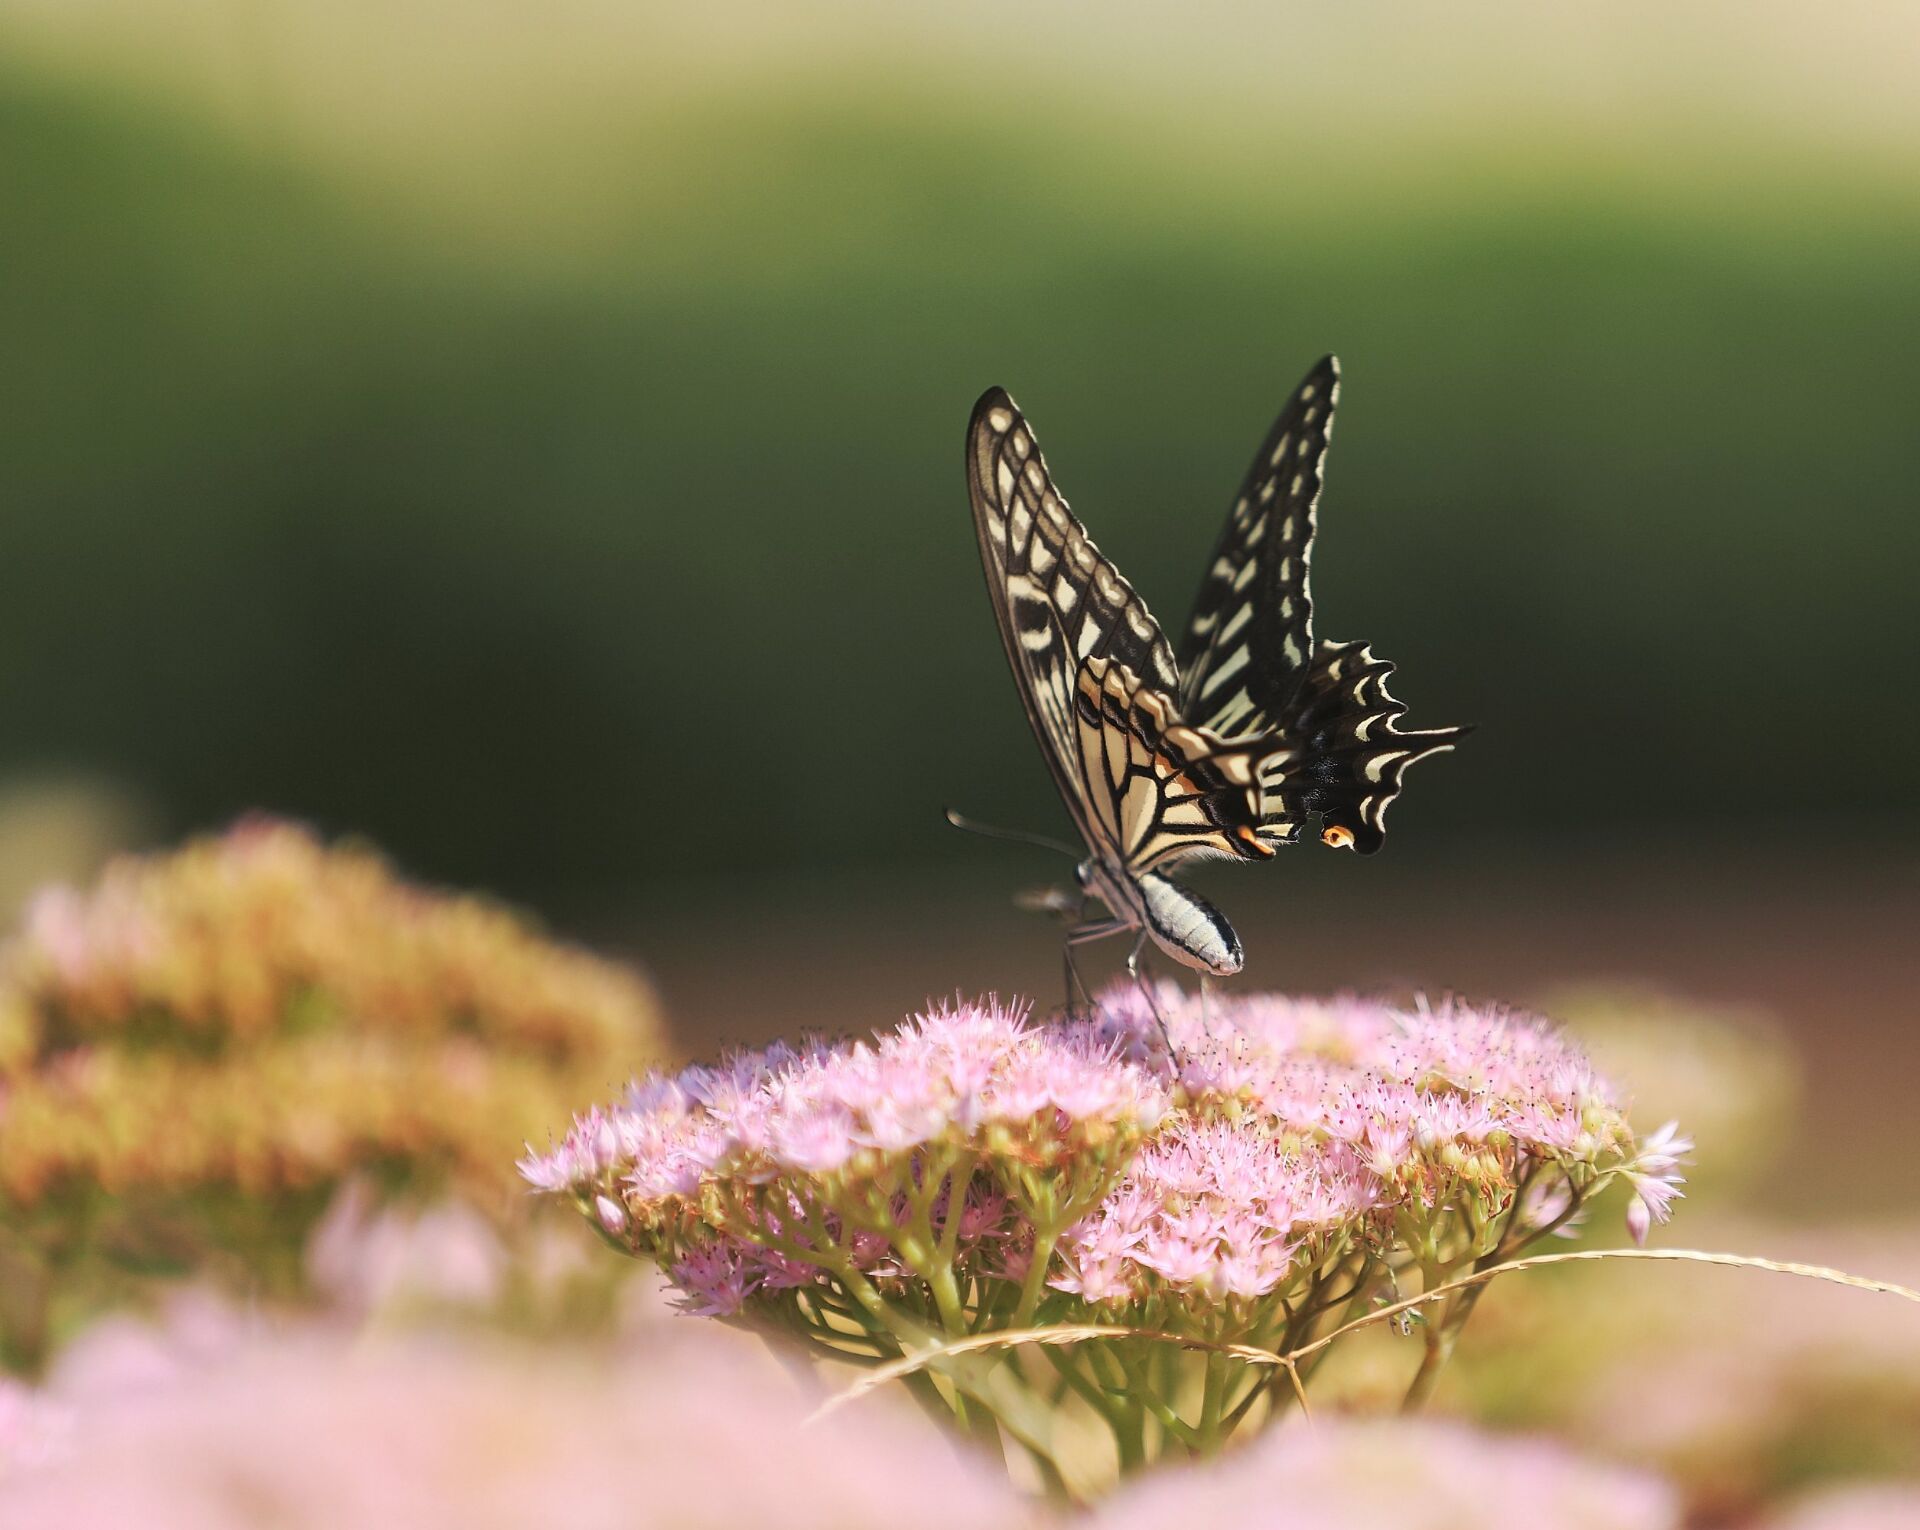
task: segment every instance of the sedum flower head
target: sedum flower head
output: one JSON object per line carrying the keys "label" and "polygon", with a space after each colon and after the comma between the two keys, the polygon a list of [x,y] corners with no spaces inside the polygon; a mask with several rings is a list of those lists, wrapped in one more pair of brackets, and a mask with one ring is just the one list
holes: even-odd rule
{"label": "sedum flower head", "polygon": [[1035,1026],[1022,1009],[990,1002],[937,1007],[870,1041],[776,1047],[637,1081],[618,1104],[583,1113],[558,1145],[522,1159],[520,1172],[534,1188],[574,1195],[610,1235],[661,1259],[696,1311],[736,1312],[749,1295],[818,1283],[840,1267],[882,1279],[903,1279],[943,1244],[949,1258],[985,1266],[1008,1252],[1021,1221],[1087,1202],[1169,1110],[1169,1091],[1146,1070],[1117,1056],[1113,1044],[1090,1026]]}
{"label": "sedum flower head", "polygon": [[1313,1150],[1247,1120],[1183,1119],[1141,1150],[1118,1189],[1068,1232],[1060,1247],[1064,1267],[1052,1284],[1098,1306],[1138,1306],[1154,1293],[1177,1294],[1203,1304],[1266,1296],[1299,1268],[1313,1265],[1316,1247],[1343,1228],[1364,1224],[1378,1208],[1378,1188],[1353,1153],[1337,1145],[1329,1151]]}
{"label": "sedum flower head", "polygon": [[297,1249],[333,1189],[358,1173],[417,1198],[449,1190],[496,1215],[509,1204],[513,1145],[580,1091],[660,1050],[663,1035],[650,992],[628,971],[540,937],[519,918],[479,900],[411,887],[368,849],[329,846],[295,824],[257,819],[169,854],[116,860],[93,888],[43,891],[0,953],[0,1214],[44,1231],[49,1253],[67,1247],[73,1218],[94,1218],[92,1238],[135,1250],[158,1238],[168,1263],[225,1248],[271,1282],[298,1270]]}
{"label": "sedum flower head", "polygon": [[[1101,994],[1090,1017],[1035,1024],[1021,1010],[990,1002],[941,1006],[869,1040],[780,1046],[637,1081],[619,1102],[580,1114],[562,1140],[520,1162],[535,1189],[569,1197],[614,1244],[658,1262],[690,1313],[771,1321],[843,1356],[896,1357],[926,1344],[1048,1323],[1112,1325],[1269,1350],[1295,1347],[1371,1308],[1513,1257],[1534,1238],[1572,1226],[1604,1184],[1625,1177],[1649,1217],[1668,1209],[1688,1143],[1671,1127],[1637,1142],[1613,1089],[1558,1030],[1534,1016],[1454,1003],[1406,1008],[1352,998],[1190,997],[1168,984],[1153,997],[1127,984]],[[1180,1380],[1192,1367],[1049,1351],[1058,1381],[1113,1424],[1121,1461],[1139,1465],[1153,1452],[1131,1434],[1147,1389],[1165,1447],[1209,1451],[1241,1420],[1269,1417],[1259,1375],[1211,1362],[1202,1386]],[[991,1353],[979,1361],[940,1360],[942,1382],[1005,1421],[1010,1369]],[[1422,1312],[1442,1360],[1472,1301]],[[1204,1399],[1197,1421],[1173,1416],[1197,1396]]]}
{"label": "sedum flower head", "polygon": [[1483,1225],[1512,1210],[1542,1230],[1573,1216],[1576,1194],[1600,1174],[1618,1170],[1635,1186],[1628,1229],[1641,1237],[1640,1208],[1665,1221],[1688,1142],[1669,1126],[1637,1146],[1615,1093],[1564,1035],[1539,1017],[1452,1002],[1406,1008],[1348,997],[1319,1002],[1269,995],[1189,997],[1169,983],[1154,995],[1166,1030],[1137,986],[1121,984],[1100,997],[1100,1028],[1124,1054],[1168,1081],[1181,1107],[1171,1128],[1142,1150],[1117,1194],[1065,1235],[1057,1287],[1107,1307],[1136,1307],[1159,1298],[1204,1302],[1267,1294],[1295,1275],[1308,1280],[1330,1250],[1372,1248],[1387,1257],[1409,1214],[1437,1228],[1451,1218]]}

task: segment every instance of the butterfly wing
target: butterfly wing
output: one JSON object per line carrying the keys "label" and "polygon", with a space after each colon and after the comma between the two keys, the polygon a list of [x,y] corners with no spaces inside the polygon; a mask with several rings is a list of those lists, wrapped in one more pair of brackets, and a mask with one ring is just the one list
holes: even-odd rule
{"label": "butterfly wing", "polygon": [[1143,684],[1123,665],[1095,656],[1081,664],[1074,681],[1080,764],[1089,784],[1088,798],[1105,839],[1119,848],[1121,861],[1134,873],[1165,868],[1201,854],[1263,860],[1274,852],[1259,836],[1261,793],[1257,780],[1267,746],[1261,740],[1235,745],[1182,722],[1171,694]]}
{"label": "butterfly wing", "polygon": [[1398,721],[1407,708],[1388,692],[1386,682],[1395,666],[1374,657],[1368,644],[1321,642],[1284,725],[1288,748],[1267,758],[1259,768],[1263,793],[1261,838],[1275,844],[1295,841],[1308,817],[1319,816],[1323,843],[1369,855],[1382,848],[1386,810],[1401,791],[1406,770],[1418,760],[1451,750],[1471,729],[1465,726],[1425,730],[1401,730]]}
{"label": "butterfly wing", "polygon": [[1385,688],[1393,665],[1374,658],[1366,644],[1315,642],[1309,578],[1313,539],[1339,388],[1339,363],[1328,355],[1311,370],[1284,406],[1246,474],[1200,590],[1180,649],[1184,710],[1210,731],[1231,738],[1266,732],[1280,743],[1258,765],[1263,797],[1260,836],[1269,845],[1293,843],[1310,817],[1321,817],[1323,841],[1370,854],[1384,842],[1384,815],[1412,762],[1452,748],[1466,728],[1402,732],[1397,723],[1406,710]]}
{"label": "butterfly wing", "polygon": [[1313,657],[1310,562],[1324,467],[1339,390],[1338,360],[1327,355],[1308,374],[1284,405],[1247,471],[1204,578],[1180,645],[1181,697],[1187,715],[1225,737],[1276,729],[1299,693]]}
{"label": "butterfly wing", "polygon": [[1114,865],[1139,870],[1205,851],[1253,857],[1272,853],[1258,838],[1258,749],[1228,748],[1207,731],[1186,727],[1177,701],[1178,673],[1170,646],[1145,604],[1088,536],[1054,485],[1028,422],[1004,390],[992,389],[976,405],[968,431],[967,472],[977,535],[999,630],[1028,717],[1062,796],[1089,846]]}

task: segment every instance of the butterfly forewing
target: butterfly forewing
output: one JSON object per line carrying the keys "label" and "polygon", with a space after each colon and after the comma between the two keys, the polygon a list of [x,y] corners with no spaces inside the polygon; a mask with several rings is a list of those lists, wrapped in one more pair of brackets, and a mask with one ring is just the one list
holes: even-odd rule
{"label": "butterfly forewing", "polygon": [[1030,427],[1004,390],[993,389],[976,405],[968,437],[969,487],[981,551],[999,628],[1027,713],[1058,786],[1090,847],[1119,867],[1164,864],[1195,853],[1266,855],[1258,837],[1258,756],[1184,724],[1177,699],[1178,674],[1170,647],[1143,601],[1088,537],[1051,480]]}
{"label": "butterfly forewing", "polygon": [[1306,677],[1313,653],[1309,574],[1316,515],[1339,389],[1338,361],[1328,355],[1313,368],[1286,403],[1248,469],[1208,566],[1181,642],[1182,702],[1186,714],[1226,738],[1270,731],[1280,725]]}

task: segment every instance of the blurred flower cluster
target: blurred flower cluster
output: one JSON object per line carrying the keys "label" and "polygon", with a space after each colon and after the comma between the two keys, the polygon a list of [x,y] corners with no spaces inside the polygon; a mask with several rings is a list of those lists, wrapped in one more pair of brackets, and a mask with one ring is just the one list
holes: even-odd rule
{"label": "blurred flower cluster", "polygon": [[[1695,1267],[1666,1270],[1658,1279],[1626,1280],[1593,1270],[1552,1271],[1510,1287],[1490,1312],[1471,1352],[1451,1375],[1449,1403],[1497,1425],[1552,1429],[1610,1457],[1656,1466],[1672,1479],[1700,1523],[1742,1522],[1785,1495],[1826,1488],[1864,1476],[1920,1476],[1920,1324],[1913,1312],[1834,1287]],[[1811,1232],[1710,1216],[1709,1244],[1823,1263],[1913,1286],[1920,1285],[1920,1229],[1895,1223]]]}
{"label": "blurred flower cluster", "polygon": [[1253,1530],[1532,1530],[1676,1530],[1674,1496],[1646,1475],[1591,1463],[1543,1441],[1485,1435],[1454,1424],[1326,1419],[1283,1429],[1220,1462],[1170,1471],[1129,1487],[1088,1512],[1021,1495],[987,1454],[962,1448],[885,1396],[818,1418],[819,1390],[746,1341],[712,1328],[649,1329],[616,1350],[531,1349],[499,1339],[399,1337],[347,1347],[305,1324],[272,1330],[203,1304],[180,1308],[164,1328],[111,1319],[65,1354],[42,1393],[0,1394],[0,1522],[89,1530],[137,1523],[158,1530],[257,1530],[270,1526],[404,1525],[419,1530],[565,1525],[583,1530],[693,1525],[732,1530],[776,1524],[804,1530],[1126,1530],[1192,1523],[1241,1525]]}
{"label": "blurred flower cluster", "polygon": [[56,1329],[114,1297],[126,1272],[209,1269],[271,1296],[303,1287],[305,1241],[337,1190],[351,1179],[376,1188],[379,1200],[457,1198],[498,1217],[516,1201],[509,1166],[517,1143],[571,1099],[661,1052],[663,1036],[650,992],[626,970],[541,938],[517,917],[484,901],[409,887],[371,850],[326,845],[298,825],[255,819],[167,855],[116,860],[90,890],[48,889],[31,902],[20,933],[0,950],[0,1341],[13,1365],[39,1364]]}
{"label": "blurred flower cluster", "polygon": [[[1515,1258],[1537,1238],[1572,1226],[1608,1182],[1630,1185],[1628,1224],[1637,1237],[1669,1214],[1689,1143],[1670,1127],[1636,1139],[1613,1090],[1564,1036],[1538,1018],[1459,1004],[1405,1009],[1368,1001],[1201,996],[1118,985],[1087,1017],[1039,1025],[994,1002],[937,1008],[870,1042],[781,1046],[635,1082],[622,1102],[581,1115],[563,1141],[520,1166],[535,1187],[571,1197],[618,1247],[659,1262],[693,1311],[752,1319],[797,1332],[832,1355],[878,1361],[1032,1325],[1106,1324],[1138,1331],[1016,1356],[992,1349],[945,1350],[907,1378],[928,1402],[979,1428],[984,1414],[1048,1468],[1057,1465],[1054,1410],[1071,1398],[1104,1426],[1122,1472],[1169,1453],[1209,1454],[1237,1430],[1282,1410],[1292,1399],[1281,1369],[1218,1351],[1188,1358],[1164,1338],[1292,1352],[1389,1302]],[[1483,1287],[1456,1288],[1407,1319],[1424,1337],[1409,1400],[1425,1398]]]}
{"label": "blurred flower cluster", "polygon": [[437,1530],[524,1530],[531,1526],[626,1530],[644,1526],[787,1527],[797,1530],[1017,1530],[1037,1517],[1001,1472],[962,1454],[926,1421],[881,1405],[803,1428],[814,1401],[768,1358],[717,1333],[687,1333],[609,1354],[559,1346],[536,1348],[495,1336],[404,1335],[344,1346],[333,1332],[295,1323],[280,1331],[241,1331],[230,1321],[225,1335],[153,1333],[141,1344],[122,1334],[103,1349],[82,1339],[35,1406],[65,1415],[58,1439],[47,1441],[45,1417],[26,1417],[12,1438],[5,1394],[0,1394],[0,1523],[71,1530],[252,1530],[357,1526]]}
{"label": "blurred flower cluster", "polygon": [[1262,1530],[1616,1530],[1679,1530],[1682,1520],[1674,1493],[1646,1473],[1594,1463],[1543,1439],[1490,1435],[1456,1424],[1409,1420],[1333,1421],[1312,1427],[1290,1426],[1217,1463],[1158,1474],[1126,1489],[1093,1519],[1099,1530],[1161,1530],[1182,1524],[1229,1525]]}
{"label": "blurred flower cluster", "polygon": [[1722,1197],[1745,1193],[1768,1194],[1793,1143],[1784,1125],[1798,1118],[1803,1087],[1801,1061],[1778,1020],[1755,1008],[1687,999],[1642,986],[1614,983],[1562,987],[1548,993],[1542,1003],[1607,1075],[1632,1081],[1634,1108],[1647,1120],[1682,1119],[1699,1142],[1713,1144],[1691,1177],[1690,1192]]}

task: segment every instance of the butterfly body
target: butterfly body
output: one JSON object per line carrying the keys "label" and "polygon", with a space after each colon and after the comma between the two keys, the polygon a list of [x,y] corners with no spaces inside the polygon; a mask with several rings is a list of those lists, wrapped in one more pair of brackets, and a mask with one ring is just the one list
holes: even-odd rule
{"label": "butterfly body", "polygon": [[990,389],[977,404],[968,431],[968,481],[982,560],[1006,654],[1042,753],[1089,852],[1078,873],[1079,887],[1109,911],[1069,929],[1069,945],[1133,930],[1188,967],[1222,976],[1241,970],[1242,945],[1224,916],[1168,875],[1179,865],[1200,858],[1269,859],[1318,816],[1325,844],[1371,853],[1382,842],[1384,813],[1412,761],[1452,747],[1461,729],[1402,732],[1396,722],[1404,708],[1385,691],[1389,666],[1362,644],[1314,642],[1308,571],[1322,468],[1338,388],[1338,365],[1328,356],[1299,385],[1256,455],[1217,544],[1177,656],[1146,606],[1087,534],[1053,484],[1030,427],[1004,390]]}
{"label": "butterfly body", "polygon": [[[1202,897],[1160,873],[1148,871],[1130,875],[1118,874],[1096,858],[1081,863],[1076,875],[1082,887],[1099,898],[1122,921],[1122,928],[1144,931],[1161,948],[1183,964],[1215,976],[1233,976],[1244,966],[1244,952],[1239,938],[1226,918]],[[1121,931],[1105,929],[1100,921],[1076,927],[1081,932],[1075,942]]]}

